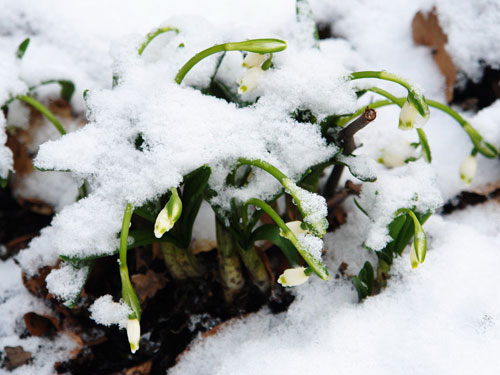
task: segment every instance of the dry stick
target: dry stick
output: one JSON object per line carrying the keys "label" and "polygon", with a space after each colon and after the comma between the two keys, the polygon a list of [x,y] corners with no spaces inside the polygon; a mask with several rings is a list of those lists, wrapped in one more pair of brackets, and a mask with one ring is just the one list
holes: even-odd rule
{"label": "dry stick", "polygon": [[[366,108],[362,115],[355,120],[340,132],[339,135],[343,144],[343,155],[350,155],[356,148],[354,140],[354,135],[366,126],[376,118],[376,112],[373,108],[366,107]],[[344,169],[344,165],[335,165],[334,168],[327,181],[322,194],[328,199],[332,197],[336,189],[343,171]]]}

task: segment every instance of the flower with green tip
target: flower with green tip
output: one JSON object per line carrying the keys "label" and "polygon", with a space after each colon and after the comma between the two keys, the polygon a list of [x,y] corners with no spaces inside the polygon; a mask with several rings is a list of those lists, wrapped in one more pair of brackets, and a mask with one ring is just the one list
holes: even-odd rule
{"label": "flower with green tip", "polygon": [[169,200],[165,206],[160,212],[157,217],[155,224],[154,233],[157,238],[161,238],[164,233],[169,231],[174,225],[181,215],[182,211],[182,202],[179,196],[176,188],[172,188],[171,191],[172,194]]}
{"label": "flower with green tip", "polygon": [[312,272],[309,268],[302,267],[293,268],[287,269],[282,273],[278,279],[278,283],[285,287],[291,287],[300,285],[306,282],[309,278]]}
{"label": "flower with green tip", "polygon": [[427,122],[430,116],[427,105],[426,107],[425,116],[420,113],[417,107],[409,97],[408,97],[406,101],[401,109],[399,120],[399,128],[403,130],[407,130],[412,129],[416,127],[418,128],[424,126]]}
{"label": "flower with green tip", "polygon": [[418,156],[415,147],[413,147],[411,143],[407,141],[403,141],[392,145],[388,148],[382,148],[380,151],[380,155],[377,161],[382,164],[389,168],[392,168],[402,166],[409,160],[415,159]]}
{"label": "flower with green tip", "polygon": [[127,334],[132,354],[133,353],[134,353],[139,349],[140,333],[140,324],[138,319],[137,318],[131,319],[129,318],[127,325]]}
{"label": "flower with green tip", "polygon": [[242,66],[249,69],[254,67],[258,67],[262,65],[262,64],[266,59],[266,55],[264,54],[249,52],[246,56],[242,63]]}
{"label": "flower with green tip", "polygon": [[[300,235],[305,235],[309,233],[307,227],[303,222],[299,221],[290,221],[292,222],[287,222],[286,225],[297,239]],[[290,237],[288,233],[288,235],[284,233],[282,229],[280,229],[280,236],[286,238]]]}
{"label": "flower with green tip", "polygon": [[411,265],[412,269],[416,269],[419,265],[419,261],[418,261],[415,247],[413,243],[412,243],[410,251],[410,257]]}
{"label": "flower with green tip", "polygon": [[261,78],[265,73],[261,66],[256,66],[249,69],[240,80],[239,83],[238,93],[241,94],[246,93],[250,93],[256,89]]}
{"label": "flower with green tip", "polygon": [[463,182],[467,185],[471,183],[476,173],[477,167],[477,156],[475,155],[468,155],[463,161],[460,168],[460,177]]}

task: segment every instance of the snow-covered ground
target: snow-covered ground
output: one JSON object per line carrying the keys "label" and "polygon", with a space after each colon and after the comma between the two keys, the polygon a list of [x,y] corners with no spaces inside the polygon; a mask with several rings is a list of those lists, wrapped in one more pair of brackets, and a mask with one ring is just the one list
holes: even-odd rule
{"label": "snow-covered ground", "polygon": [[[356,107],[348,89],[334,77],[356,70],[387,70],[415,82],[424,89],[427,98],[445,101],[445,82],[433,60],[431,49],[413,44],[410,21],[418,10],[430,10],[435,4],[449,41],[447,49],[460,71],[475,79],[480,73],[479,59],[497,67],[500,63],[500,49],[494,47],[500,38],[500,3],[486,0],[355,1],[311,0],[315,20],[330,24],[336,38],[320,41],[320,51],[300,48],[309,43],[306,24],[296,24],[294,0],[238,2],[234,1],[122,1],[6,0],[0,15],[0,100],[44,79],[70,79],[77,85],[72,104],[75,111],[84,113],[83,89],[90,89],[91,119],[109,127],[111,134],[122,134],[117,111],[151,124],[150,135],[168,144],[168,136],[162,138],[161,125],[140,111],[142,106],[151,108],[164,120],[175,122],[179,117],[193,124],[203,118],[225,126],[229,117],[245,125],[250,130],[235,134],[250,140],[246,145],[226,138],[236,149],[226,147],[224,157],[265,147],[279,134],[273,128],[296,103],[306,102],[321,115],[331,111],[342,114]],[[325,282],[315,278],[294,290],[297,297],[287,312],[273,316],[266,310],[224,326],[213,336],[197,340],[171,372],[175,374],[265,374],[336,373],[484,374],[497,373],[500,363],[496,352],[500,346],[500,303],[495,296],[495,287],[500,281],[497,265],[500,260],[500,206],[494,201],[445,216],[435,215],[424,225],[428,238],[428,255],[424,264],[412,271],[408,252],[395,262],[387,289],[359,304],[351,281],[342,277]],[[201,138],[214,137],[199,158],[175,159],[170,175],[158,168],[143,174],[142,185],[116,190],[115,180],[132,181],[137,176],[106,169],[102,159],[133,168],[133,159],[121,158],[124,150],[111,148],[120,143],[97,127],[87,129],[87,141],[101,140],[92,154],[75,153],[74,158],[56,152],[78,146],[78,141],[47,144],[39,162],[72,168],[79,179],[92,174],[103,193],[84,203],[64,209],[54,222],[54,229],[49,229],[19,257],[24,269],[33,272],[39,265],[54,263],[65,244],[64,252],[77,254],[85,248],[105,252],[114,248],[124,200],[143,202],[161,190],[176,184],[181,176],[206,158],[218,163],[222,153],[215,156],[209,152],[220,141],[211,133],[203,133]],[[264,98],[257,108],[240,111],[171,84],[169,92],[153,91],[156,100],[145,99],[160,74],[172,79],[175,70],[163,61],[169,57],[178,65],[195,52],[216,42],[261,37],[277,37],[289,41],[289,52],[276,54],[277,69],[259,89]],[[469,187],[460,182],[459,164],[471,152],[471,142],[457,123],[446,115],[431,109],[431,118],[425,128],[434,157],[430,168],[419,162],[413,164],[414,173],[397,187],[426,193],[422,177],[434,175],[436,192],[446,201],[465,189],[481,187],[500,180],[500,162],[479,156],[478,173]],[[9,282],[1,287],[0,308],[0,347],[22,345],[43,358],[59,359],[68,339],[63,336],[50,343],[43,338],[18,339],[18,326],[23,314],[42,306],[23,289],[18,270],[11,261],[0,264]],[[357,274],[366,259],[376,263],[374,255],[363,248],[370,223],[349,200],[346,204],[347,224],[325,237],[325,261],[333,276],[342,262],[348,263],[347,273]],[[387,107],[377,110],[377,120],[357,134],[356,140],[364,145],[355,152],[377,160],[381,149],[417,139],[415,133],[397,129],[399,108]],[[149,71],[124,48],[167,20],[184,26],[193,42],[198,34],[200,40],[175,57],[163,52],[179,41],[160,36],[144,55]],[[300,139],[316,140],[315,136],[283,122],[290,134],[278,165],[292,175],[332,151],[325,147],[300,144]],[[488,141],[500,147],[500,101],[477,113],[464,114]],[[193,70],[186,83],[201,86],[215,64],[214,58]],[[223,80],[238,80],[241,61],[228,55]],[[21,65],[10,60],[18,44],[29,35],[31,42]],[[51,367],[36,360],[32,365],[19,368],[16,373],[50,374]],[[128,82],[111,96],[111,85],[112,67],[126,75]],[[256,123],[265,128],[265,146],[254,140]],[[9,152],[0,152],[0,172],[9,163]],[[389,83],[380,85],[402,97],[406,92]],[[186,99],[199,104],[198,113],[182,106]],[[175,133],[188,144],[191,127]],[[49,88],[41,93],[43,101],[58,94]],[[295,164],[290,150],[300,151],[305,156]],[[82,224],[91,228],[83,234],[76,229]],[[26,308],[14,309],[18,297]],[[382,166],[376,167],[377,174],[389,173]],[[0,121],[0,143],[3,138],[3,117]],[[378,99],[373,95],[366,95],[366,103]],[[106,195],[115,195],[115,202],[106,201]],[[307,154],[308,145],[317,151]],[[432,205],[438,200],[432,191]],[[101,230],[94,237],[92,227]],[[134,173],[144,173],[140,165]]]}

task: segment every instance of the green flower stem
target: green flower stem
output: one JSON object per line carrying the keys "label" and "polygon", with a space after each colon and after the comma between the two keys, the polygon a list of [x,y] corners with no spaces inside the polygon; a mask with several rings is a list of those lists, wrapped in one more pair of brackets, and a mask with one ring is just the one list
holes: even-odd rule
{"label": "green flower stem", "polygon": [[[437,101],[429,99],[425,99],[425,102],[431,107],[441,110],[457,121],[465,131],[478,151],[480,153],[484,156],[490,158],[496,158],[499,156],[499,152],[497,148],[484,140],[474,127],[458,113],[448,106]],[[368,90],[386,97],[389,100],[383,100],[372,103],[367,107],[372,108],[378,108],[394,104],[398,105],[400,107],[403,105],[406,98],[402,97],[396,97],[382,89],[373,87]],[[338,126],[343,126],[364,112],[364,108],[361,108],[349,116],[342,118],[338,121]]]}
{"label": "green flower stem", "polygon": [[33,98],[25,95],[21,95],[16,98],[30,105],[36,109],[50,121],[55,127],[61,135],[65,135],[66,131],[61,124],[50,110],[41,103]]}
{"label": "green flower stem", "polygon": [[428,116],[428,106],[422,94],[418,93],[414,87],[406,80],[394,74],[384,71],[363,71],[359,72],[355,72],[350,74],[346,79],[353,80],[367,78],[375,78],[389,81],[397,83],[402,86],[408,90],[408,95],[407,100],[411,101],[412,103],[417,109],[421,116],[425,117]]}
{"label": "green flower stem", "polygon": [[406,213],[412,219],[414,226],[414,245],[416,249],[417,258],[419,263],[423,263],[425,259],[426,254],[427,242],[425,233],[419,220],[413,211],[409,209],[405,208],[400,208],[395,214],[398,215],[402,213]]}
{"label": "green flower stem", "polygon": [[199,62],[205,58],[213,54],[226,51],[244,51],[264,54],[265,53],[271,53],[283,51],[287,47],[286,42],[278,39],[255,39],[239,42],[233,42],[216,45],[208,48],[198,53],[185,63],[178,72],[175,78],[176,83],[181,84],[186,74]]}
{"label": "green flower stem", "polygon": [[[265,161],[257,159],[251,159],[241,158],[237,160],[239,165],[249,165],[257,167],[267,172],[274,177],[285,187],[285,180],[288,180],[288,177],[277,168]],[[301,206],[301,202],[296,195],[292,192],[289,193],[294,199],[300,212],[303,217],[305,216],[304,212]],[[246,213],[244,207],[243,212],[243,219],[244,225],[246,222],[245,217]]]}
{"label": "green flower stem", "polygon": [[127,263],[127,249],[129,228],[133,209],[132,205],[128,202],[124,213],[120,239],[119,262],[119,268],[122,285],[122,297],[131,309],[133,313],[129,315],[130,320],[136,318],[140,320],[141,316],[141,310],[139,301],[130,281]]}
{"label": "green flower stem", "polygon": [[253,205],[261,209],[268,214],[271,218],[278,226],[281,230],[286,238],[293,244],[299,253],[316,274],[323,280],[327,280],[329,276],[325,266],[323,265],[321,261],[316,259],[310,255],[308,251],[301,245],[295,235],[288,227],[278,214],[268,204],[263,201],[256,198],[250,198],[245,204],[246,206]]}
{"label": "green flower stem", "polygon": [[216,219],[217,254],[218,258],[219,270],[224,290],[224,295],[227,302],[231,303],[244,286],[244,280],[241,267],[241,263],[235,248],[235,241],[229,230],[225,228],[223,223]]}
{"label": "green flower stem", "polygon": [[256,249],[253,245],[245,249],[236,241],[235,242],[236,248],[246,268],[249,272],[253,282],[264,294],[270,289],[271,285],[270,277],[263,262]]}
{"label": "green flower stem", "polygon": [[155,30],[147,34],[146,39],[142,44],[138,50],[138,54],[141,55],[152,40],[157,37],[157,36],[166,32],[173,31],[177,34],[180,33],[178,29],[174,27],[166,26],[167,27],[162,27]]}

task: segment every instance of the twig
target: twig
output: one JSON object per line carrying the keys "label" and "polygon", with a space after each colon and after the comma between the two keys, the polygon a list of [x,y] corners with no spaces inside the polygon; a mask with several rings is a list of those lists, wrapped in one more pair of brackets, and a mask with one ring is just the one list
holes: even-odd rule
{"label": "twig", "polygon": [[[354,140],[354,135],[366,126],[376,118],[376,112],[373,108],[366,107],[366,108],[362,115],[355,120],[343,129],[339,134],[343,147],[343,155],[350,155],[356,148]],[[332,197],[338,185],[341,176],[344,169],[344,165],[335,165],[326,183],[322,194],[328,199]]]}

